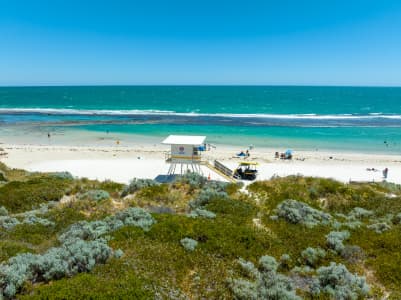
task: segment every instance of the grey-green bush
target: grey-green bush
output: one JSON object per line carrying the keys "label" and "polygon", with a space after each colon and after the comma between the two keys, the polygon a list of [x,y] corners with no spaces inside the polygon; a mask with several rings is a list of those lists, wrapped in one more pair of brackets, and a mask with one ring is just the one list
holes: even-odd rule
{"label": "grey-green bush", "polygon": [[367,226],[367,228],[373,230],[377,233],[380,234],[391,229],[391,226],[389,224],[382,222],[378,223],[375,223]]}
{"label": "grey-green bush", "polygon": [[304,266],[296,266],[292,269],[291,270],[292,273],[297,273],[303,276],[307,276],[314,272],[314,268],[311,267],[307,265],[302,265]]}
{"label": "grey-green bush", "polygon": [[198,188],[202,188],[206,183],[207,182],[207,178],[197,173],[193,172],[187,172],[182,176],[177,178],[178,181],[189,184],[192,189]]}
{"label": "grey-green bush", "polygon": [[[150,213],[149,213],[145,210],[141,208],[133,207],[132,207],[117,213],[114,217],[115,222],[118,224],[118,220],[119,221],[123,222],[124,225],[130,225],[138,227],[146,231],[148,231],[152,225],[156,222]],[[113,222],[113,217],[106,218],[106,220],[108,223],[110,219],[112,224]]]}
{"label": "grey-green bush", "polygon": [[8,216],[0,216],[0,227],[6,230],[10,230],[20,223],[16,218]]}
{"label": "grey-green bush", "polygon": [[360,207],[355,207],[348,215],[349,218],[354,219],[361,219],[370,217],[374,215],[374,212]]}
{"label": "grey-green bush", "polygon": [[226,192],[219,189],[212,188],[208,187],[204,188],[204,190],[203,188],[195,199],[189,202],[189,205],[191,209],[201,208],[206,205],[213,199],[224,198],[228,198],[228,194]]}
{"label": "grey-green bush", "polygon": [[360,227],[364,225],[364,224],[361,220],[368,218],[374,215],[374,212],[370,210],[367,210],[363,208],[359,207],[355,207],[346,215],[339,213],[335,215],[343,219],[341,225],[341,226],[334,227],[338,229],[342,226],[343,226],[347,227],[351,229],[355,229]]}
{"label": "grey-green bush", "polygon": [[67,231],[59,236],[59,240],[62,242],[78,239],[87,240],[93,240],[98,238],[105,234],[115,231],[123,226],[130,225],[139,227],[146,231],[156,222],[148,212],[141,208],[132,207],[120,212],[113,216],[109,216],[102,220],[89,222],[85,221],[81,221],[70,226]]}
{"label": "grey-green bush", "polygon": [[335,251],[336,253],[341,254],[346,246],[342,243],[346,240],[350,237],[350,233],[347,231],[331,231],[330,233],[326,235],[326,242],[329,248]]}
{"label": "grey-green bush", "polygon": [[44,255],[36,255],[28,253],[20,254],[11,258],[4,264],[0,264],[0,297],[12,298],[17,292],[20,287],[28,280],[33,282],[46,281],[57,279],[67,276],[71,276],[77,273],[89,271],[94,267],[96,263],[104,263],[111,254],[111,248],[107,245],[105,240],[101,239],[89,242],[81,240],[77,240],[72,243],[64,243],[61,247],[49,249]]}
{"label": "grey-green bush", "polygon": [[[125,225],[131,225],[139,227],[147,231],[155,221],[149,213],[140,208],[130,208],[113,216],[106,217],[104,220],[90,222],[82,221],[72,225],[58,238],[63,246],[56,248],[51,248],[44,255],[22,254],[18,255],[12,258],[5,264],[0,264],[0,300],[2,295],[8,298],[12,298],[25,281],[47,281],[73,275],[79,272],[83,272],[90,271],[96,264],[105,262],[112,252],[105,239],[100,236],[111,232]],[[39,218],[31,214],[28,219],[37,222]],[[121,251],[117,250],[114,255],[121,256]]]}
{"label": "grey-green bush", "polygon": [[304,203],[294,200],[288,199],[279,204],[276,209],[276,213],[279,217],[284,219],[288,222],[294,224],[302,224],[310,228],[320,224],[329,224],[332,219],[330,215],[319,210],[315,209]]}
{"label": "grey-green bush", "polygon": [[114,257],[117,258],[121,258],[124,254],[124,253],[121,249],[117,249],[119,250],[114,251]]}
{"label": "grey-green bush", "polygon": [[129,185],[125,186],[121,194],[121,197],[124,197],[130,194],[132,194],[144,188],[160,184],[156,181],[151,179],[139,179],[135,178],[130,181]]}
{"label": "grey-green bush", "polygon": [[345,299],[355,300],[367,296],[369,292],[369,287],[366,282],[365,278],[349,272],[347,268],[344,265],[331,262],[329,266],[317,268],[317,277],[311,288],[311,293],[315,295],[323,293],[328,294],[333,299]]}
{"label": "grey-green bush", "polygon": [[0,216],[7,216],[8,215],[8,211],[4,206],[0,206]]}
{"label": "grey-green bush", "polygon": [[205,185],[208,188],[216,190],[216,191],[225,192],[229,183],[220,181],[207,181]]}
{"label": "grey-green bush", "polygon": [[183,246],[185,250],[190,251],[194,251],[198,244],[199,243],[195,240],[187,237],[180,240],[181,245]]}
{"label": "grey-green bush", "polygon": [[315,248],[309,247],[307,248],[301,252],[301,256],[305,263],[308,265],[312,267],[316,267],[316,265],[326,256],[326,252],[323,249],[319,248]]}
{"label": "grey-green bush", "polygon": [[216,217],[216,214],[210,211],[203,209],[198,208],[196,209],[191,211],[188,215],[188,217],[195,218],[200,217],[212,219]]}
{"label": "grey-green bush", "polygon": [[64,171],[62,172],[56,172],[51,174],[52,176],[56,178],[68,180],[72,180],[74,179],[73,175],[69,172],[68,171]]}
{"label": "grey-green bush", "polygon": [[110,196],[108,192],[103,190],[90,190],[84,193],[79,196],[80,199],[88,199],[94,201],[100,201],[105,200],[110,198]]}
{"label": "grey-green bush", "polygon": [[54,222],[47,220],[49,219],[42,218],[33,215],[25,217],[22,223],[27,224],[33,225],[34,224],[40,224],[44,226],[54,226],[55,224]]}
{"label": "grey-green bush", "polygon": [[229,285],[235,299],[269,299],[274,300],[278,299],[295,300],[300,300],[301,298],[295,294],[295,291],[291,280],[286,276],[277,273],[278,264],[274,258],[270,256],[262,256],[259,261],[259,266],[257,269],[251,262],[247,262],[243,260],[239,260],[239,263],[250,278],[250,280],[240,279],[233,279],[229,280]]}

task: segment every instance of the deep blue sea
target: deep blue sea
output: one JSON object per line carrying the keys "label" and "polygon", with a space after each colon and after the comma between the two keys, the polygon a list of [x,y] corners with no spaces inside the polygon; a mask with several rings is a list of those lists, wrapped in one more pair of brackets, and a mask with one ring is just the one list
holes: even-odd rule
{"label": "deep blue sea", "polygon": [[12,136],[39,136],[58,132],[80,134],[121,134],[128,138],[152,137],[156,140],[170,134],[200,134],[207,135],[210,142],[217,144],[248,145],[283,148],[290,147],[296,149],[328,149],[401,154],[401,88],[369,87],[309,87],[279,86],[93,86],[91,87],[0,87],[0,139],[8,140]]}

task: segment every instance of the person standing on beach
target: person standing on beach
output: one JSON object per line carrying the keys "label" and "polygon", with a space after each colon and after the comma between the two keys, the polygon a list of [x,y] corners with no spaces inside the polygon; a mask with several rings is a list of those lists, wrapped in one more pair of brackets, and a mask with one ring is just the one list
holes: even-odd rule
{"label": "person standing on beach", "polygon": [[384,179],[387,179],[388,173],[388,168],[385,168],[383,171],[383,175]]}

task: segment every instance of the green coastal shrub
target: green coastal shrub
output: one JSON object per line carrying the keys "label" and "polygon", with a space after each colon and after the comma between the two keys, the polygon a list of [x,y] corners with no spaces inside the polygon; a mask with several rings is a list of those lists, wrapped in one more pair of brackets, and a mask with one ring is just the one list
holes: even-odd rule
{"label": "green coastal shrub", "polygon": [[4,182],[8,181],[8,180],[4,172],[0,170],[0,182]]}
{"label": "green coastal shrub", "polygon": [[326,235],[326,241],[329,248],[333,250],[337,253],[340,254],[344,251],[345,245],[343,244],[344,240],[346,240],[350,237],[350,233],[347,231],[331,231],[330,233]]}
{"label": "green coastal shrub", "polygon": [[344,259],[350,263],[354,264],[358,262],[363,260],[365,257],[365,255],[363,251],[359,246],[351,245],[346,245],[342,251],[341,255]]}
{"label": "green coastal shrub", "polygon": [[187,237],[180,240],[181,245],[183,246],[185,250],[190,251],[194,251],[198,244],[199,243],[195,240]]}
{"label": "green coastal shrub", "polygon": [[175,210],[167,206],[148,206],[147,209],[149,212],[159,214],[174,214],[175,212]]}
{"label": "green coastal shrub", "polygon": [[146,187],[154,186],[160,184],[156,181],[151,179],[139,179],[135,178],[130,181],[129,185],[125,186],[121,194],[121,197],[124,197],[130,194],[132,194]]}
{"label": "green coastal shrub", "polygon": [[5,206],[10,213],[18,213],[30,210],[42,203],[45,203],[51,201],[59,201],[66,191],[71,183],[70,181],[47,176],[48,177],[42,177],[31,179],[27,181],[12,181],[0,187],[0,206]]}
{"label": "green coastal shrub", "polygon": [[115,259],[113,262],[102,265],[98,265],[89,273],[80,273],[72,277],[67,277],[54,281],[50,284],[36,285],[32,287],[28,287],[24,294],[18,294],[18,300],[32,300],[57,299],[61,300],[94,299],[98,300],[121,299],[159,299],[152,290],[148,287],[153,285],[151,280],[145,280],[131,269],[126,267],[120,263],[118,265]]}
{"label": "green coastal shrub", "polygon": [[343,265],[332,262],[329,266],[317,268],[317,277],[311,289],[312,294],[317,295],[323,293],[329,295],[331,299],[359,299],[368,295],[369,291],[369,287],[366,282],[365,278],[349,272],[347,268]]}
{"label": "green coastal shrub", "polygon": [[28,246],[31,246],[23,242],[15,241],[8,239],[4,240],[0,238],[0,263],[7,261],[10,258],[14,256],[18,253],[23,253],[30,252],[33,250]]}
{"label": "green coastal shrub", "polygon": [[291,256],[288,254],[283,254],[280,258],[280,266],[283,268],[289,268],[290,265],[292,260],[291,261]]}
{"label": "green coastal shrub", "polygon": [[315,209],[304,203],[294,200],[288,199],[279,204],[276,209],[276,213],[279,218],[283,218],[288,222],[294,224],[302,224],[310,228],[322,224],[329,224],[331,220],[330,214],[325,213],[319,210]]}
{"label": "green coastal shrub", "polygon": [[104,200],[111,198],[110,197],[109,193],[103,190],[90,190],[84,193],[79,196],[80,199],[88,199],[92,201],[96,201],[96,202]]}
{"label": "green coastal shrub", "polygon": [[255,218],[259,210],[254,202],[249,201],[237,200],[228,197],[226,198],[211,199],[205,207],[205,209],[214,213],[222,218],[230,219],[233,223],[244,225],[250,223],[252,223],[252,219]]}
{"label": "green coastal shrub", "polygon": [[401,213],[399,213],[393,218],[392,222],[393,220],[393,223],[397,225],[397,224],[401,224]]}
{"label": "green coastal shrub", "polygon": [[375,184],[383,188],[388,192],[393,193],[400,195],[401,193],[401,185],[385,181],[382,181]]}
{"label": "green coastal shrub", "polygon": [[107,191],[111,196],[116,198],[120,196],[122,189],[126,186],[123,184],[114,182],[109,180],[106,180],[101,182],[96,185],[96,188],[102,190]]}
{"label": "green coastal shrub", "polygon": [[194,218],[201,217],[205,218],[212,219],[216,217],[216,214],[210,211],[203,209],[198,208],[196,209],[191,211],[188,215],[188,217]]}
{"label": "green coastal shrub", "polygon": [[301,298],[296,295],[292,281],[287,277],[281,274],[277,273],[278,264],[274,258],[270,256],[262,256],[259,261],[259,265],[257,269],[251,262],[247,262],[241,259],[239,260],[239,264],[250,279],[233,279],[229,280],[229,286],[233,294],[235,299],[254,299],[256,300],[261,299],[274,300],[278,299],[295,300],[300,300]]}

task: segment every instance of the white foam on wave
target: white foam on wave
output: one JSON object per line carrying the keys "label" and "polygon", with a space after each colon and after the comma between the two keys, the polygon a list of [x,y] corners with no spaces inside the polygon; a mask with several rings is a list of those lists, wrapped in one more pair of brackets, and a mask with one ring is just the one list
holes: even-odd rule
{"label": "white foam on wave", "polygon": [[0,114],[26,114],[30,113],[37,114],[64,115],[80,115],[117,116],[142,115],[162,115],[197,117],[215,117],[238,118],[250,118],[273,119],[288,119],[325,120],[344,120],[351,119],[355,120],[362,119],[401,119],[401,115],[394,114],[370,113],[366,115],[350,114],[331,114],[321,115],[312,113],[306,114],[264,114],[250,113],[246,114],[226,113],[206,113],[190,112],[186,113],[164,110],[104,110],[82,109],[78,109],[68,108],[64,109],[48,108],[0,108]]}
{"label": "white foam on wave", "polygon": [[175,113],[174,111],[152,110],[103,110],[83,109],[61,108],[63,109],[49,108],[0,108],[0,114],[7,114],[30,113],[41,114],[64,115],[127,115],[150,114],[166,114]]}

